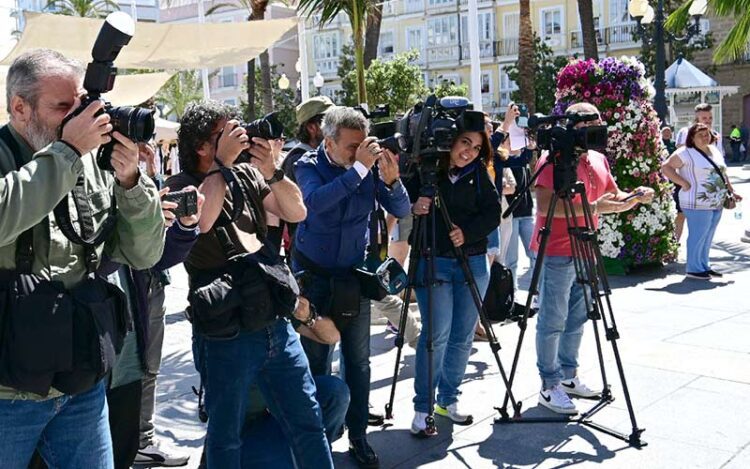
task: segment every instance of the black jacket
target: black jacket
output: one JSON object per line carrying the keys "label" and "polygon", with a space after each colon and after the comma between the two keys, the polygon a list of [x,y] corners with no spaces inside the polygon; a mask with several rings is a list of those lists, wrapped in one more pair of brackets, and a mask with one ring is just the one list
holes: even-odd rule
{"label": "black jacket", "polygon": [[[441,172],[438,176],[438,187],[441,199],[447,210],[451,222],[463,230],[465,241],[463,247],[465,254],[470,255],[486,254],[488,235],[499,226],[501,208],[498,194],[488,174],[485,166],[478,160],[463,169],[458,180],[452,183],[447,174]],[[450,230],[446,226],[443,218],[438,210],[436,214],[436,255],[440,257],[454,257],[453,247],[448,234]],[[413,204],[419,198],[421,189],[418,177],[414,177],[405,184]],[[410,244],[414,244],[415,231],[410,237]],[[428,228],[428,243],[431,243],[431,233]]]}

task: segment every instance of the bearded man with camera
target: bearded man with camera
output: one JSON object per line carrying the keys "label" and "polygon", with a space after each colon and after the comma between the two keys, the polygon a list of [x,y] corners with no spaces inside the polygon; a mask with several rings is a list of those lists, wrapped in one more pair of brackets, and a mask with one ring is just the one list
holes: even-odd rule
{"label": "bearded man with camera", "polygon": [[[271,212],[286,222],[300,222],[306,217],[306,211],[299,189],[276,168],[268,140],[256,137],[250,138],[246,128],[235,117],[236,109],[216,102],[204,102],[190,105],[182,117],[178,134],[180,162],[184,172],[170,178],[166,185],[173,191],[191,185],[199,185],[206,198],[199,223],[201,235],[185,261],[190,283],[189,302],[194,334],[194,351],[204,385],[208,418],[206,446],[208,468],[240,468],[242,448],[241,432],[247,405],[247,393],[253,384],[257,384],[271,412],[280,423],[299,467],[324,468],[333,466],[310,369],[298,338],[288,319],[296,303],[297,285],[289,283],[283,264],[263,244],[266,233],[266,215]],[[269,271],[278,274],[274,281],[264,274]]]}
{"label": "bearded man with camera", "polygon": [[[0,129],[0,257],[0,459],[7,468],[26,468],[36,447],[50,467],[113,468],[113,459],[103,378],[111,368],[127,329],[124,297],[101,280],[92,278],[103,256],[136,269],[148,269],[160,259],[164,244],[164,222],[155,185],[138,170],[138,150],[135,143],[112,127],[109,114],[100,112],[105,104],[97,100],[78,110],[82,97],[83,68],[77,63],[52,50],[38,49],[19,56],[8,69],[7,92],[10,123]],[[109,235],[99,246],[75,244],[64,231],[56,207],[64,204],[67,210],[69,193],[74,193],[79,217],[67,220],[69,227],[79,226],[81,231],[107,227]],[[100,169],[92,152],[114,140],[110,172]],[[68,117],[73,110],[81,111],[73,117]]]}
{"label": "bearded man with camera", "polygon": [[[539,286],[539,308],[536,333],[537,365],[543,383],[538,399],[540,404],[555,412],[563,414],[577,414],[577,409],[569,396],[592,397],[599,395],[597,391],[590,389],[577,376],[578,356],[584,325],[588,318],[584,296],[592,293],[577,281],[572,249],[566,222],[566,206],[559,203],[555,208],[550,234],[543,259],[541,279]],[[594,223],[598,223],[598,214],[616,213],[629,210],[639,203],[651,203],[655,192],[650,187],[639,187],[630,194],[619,189],[611,173],[606,157],[597,151],[589,150],[578,157],[576,171],[578,180],[583,182],[588,201],[593,213]],[[536,182],[536,196],[538,205],[534,232],[539,233],[546,224],[548,210],[555,191],[553,165],[544,166],[551,156],[545,151],[537,164],[537,170],[543,167]],[[566,115],[574,117],[586,117],[577,120],[574,129],[602,125],[598,109],[589,103],[577,103],[567,108]],[[577,215],[577,226],[585,226],[580,195],[572,199]],[[539,250],[539,237],[532,237],[531,248],[536,254]]]}
{"label": "bearded man with camera", "polygon": [[[294,271],[304,271],[309,277],[306,295],[321,315],[333,318],[341,335],[341,349],[346,382],[352,395],[346,419],[351,453],[361,467],[378,467],[378,458],[366,439],[370,382],[370,299],[360,294],[360,283],[353,271],[363,263],[367,246],[370,218],[375,216],[376,204],[381,204],[385,210],[399,217],[407,216],[410,208],[408,196],[400,181],[396,155],[378,145],[375,137],[367,137],[370,124],[362,113],[352,108],[336,107],[326,111],[322,126],[324,142],[318,149],[303,156],[295,165],[295,174],[309,212],[307,219],[298,225],[293,256]],[[333,346],[322,344],[303,338],[303,343],[314,375],[330,374]],[[377,161],[379,169],[379,178],[372,173]]]}

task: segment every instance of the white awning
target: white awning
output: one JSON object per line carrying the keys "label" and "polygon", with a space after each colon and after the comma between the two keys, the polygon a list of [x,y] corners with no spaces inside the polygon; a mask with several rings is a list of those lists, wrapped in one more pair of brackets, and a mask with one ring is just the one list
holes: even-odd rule
{"label": "white awning", "polygon": [[[137,22],[135,35],[129,44],[123,48],[115,63],[118,67],[136,69],[185,70],[204,68],[214,68],[233,65],[252,59],[270,47],[297,24],[297,17],[234,23],[206,23],[166,24]],[[24,12],[26,25],[20,40],[9,54],[1,63],[8,66],[20,53],[37,48],[49,48],[86,63],[91,61],[91,49],[104,20],[28,12]]]}
{"label": "white awning", "polygon": [[683,94],[700,93],[719,92],[722,96],[726,96],[738,93],[739,86],[710,86],[708,87],[699,87],[677,88],[668,88],[664,91],[666,95],[675,94]]}

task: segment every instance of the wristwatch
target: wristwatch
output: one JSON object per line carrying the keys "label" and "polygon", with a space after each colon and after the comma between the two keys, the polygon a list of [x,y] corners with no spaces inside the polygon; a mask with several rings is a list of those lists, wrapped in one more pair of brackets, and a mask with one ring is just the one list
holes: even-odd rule
{"label": "wristwatch", "polygon": [[265,183],[269,185],[280,181],[284,179],[285,174],[283,170],[278,168],[277,168],[274,172],[272,177],[269,179],[265,179]]}

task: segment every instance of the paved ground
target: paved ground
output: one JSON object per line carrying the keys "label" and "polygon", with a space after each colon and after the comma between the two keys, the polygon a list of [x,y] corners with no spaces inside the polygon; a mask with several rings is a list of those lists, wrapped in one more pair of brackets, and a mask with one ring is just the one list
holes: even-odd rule
{"label": "paved ground", "polygon": [[[408,431],[412,415],[414,352],[406,346],[398,387],[394,421],[386,428],[372,428],[368,438],[380,456],[383,467],[544,467],[589,466],[605,463],[607,467],[682,468],[749,468],[750,462],[750,304],[746,299],[750,278],[750,246],[739,241],[750,221],[750,210],[742,221],[734,218],[732,211],[724,214],[711,254],[713,263],[729,274],[721,281],[706,282],[683,279],[684,260],[664,268],[610,279],[614,290],[612,300],[621,338],[618,342],[638,424],[646,429],[643,438],[649,445],[641,450],[631,448],[621,441],[586,427],[570,424],[534,424],[492,425],[505,390],[487,343],[476,343],[468,367],[461,400],[476,416],[473,426],[453,427],[439,420],[440,436],[427,440],[413,439]],[[205,429],[197,417],[197,402],[190,389],[199,383],[192,364],[189,325],[181,312],[185,305],[186,283],[183,270],[175,268],[174,285],[168,291],[168,321],[163,370],[158,391],[157,426],[163,439],[193,454],[189,467],[197,467]],[[382,326],[372,326],[372,403],[379,411],[387,401],[395,357],[391,336],[385,334]],[[533,320],[523,348],[520,370],[514,392],[524,402],[524,415],[551,415],[535,402],[539,384],[534,364]],[[629,433],[630,424],[609,343],[605,345],[606,372],[617,400],[596,415],[593,420]],[[592,329],[587,329],[582,350],[582,374],[590,385],[601,384]],[[519,331],[514,325],[498,328],[503,363],[509,368]],[[737,188],[750,201],[750,172],[734,167],[729,171]],[[354,467],[346,453],[345,439],[334,444],[336,467]],[[586,408],[590,401],[580,401],[579,408]]]}

